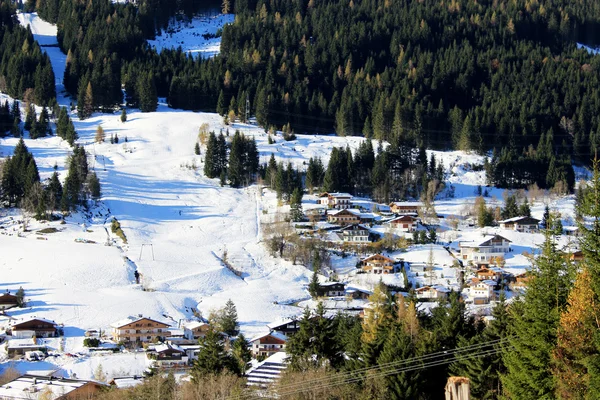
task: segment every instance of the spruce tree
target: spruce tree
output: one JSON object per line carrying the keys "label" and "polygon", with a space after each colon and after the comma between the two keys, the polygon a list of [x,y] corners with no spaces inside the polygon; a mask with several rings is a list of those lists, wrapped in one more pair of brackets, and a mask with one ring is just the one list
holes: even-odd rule
{"label": "spruce tree", "polygon": [[547,228],[541,254],[535,260],[534,267],[530,272],[532,277],[524,297],[513,302],[510,309],[511,322],[509,332],[508,344],[503,352],[503,361],[506,367],[506,373],[501,375],[501,381],[507,395],[511,398],[554,399],[556,388],[551,365],[552,354],[556,345],[560,314],[565,307],[570,286],[570,276],[565,259],[556,248],[552,232]]}
{"label": "spruce tree", "polygon": [[122,123],[125,123],[127,120],[127,112],[125,108],[123,108],[121,114],[120,119]]}
{"label": "spruce tree", "polygon": [[235,360],[237,364],[239,373],[243,376],[249,368],[249,364],[252,358],[252,354],[249,342],[245,339],[244,335],[240,333],[237,337],[233,344],[232,355]]}
{"label": "spruce tree", "polygon": [[319,281],[318,274],[321,268],[321,259],[319,251],[315,250],[313,253],[313,257],[312,262],[313,272],[308,288],[310,295],[314,298],[318,296],[318,291],[320,286]]}
{"label": "spruce tree", "polygon": [[230,356],[226,352],[223,344],[218,332],[211,326],[204,337],[199,340],[200,348],[197,359],[195,360],[191,370],[192,381],[197,381],[204,376],[212,374],[218,374],[224,370],[227,369],[231,370],[233,363]]}
{"label": "spruce tree", "polygon": [[222,318],[220,322],[223,332],[230,336],[234,336],[238,334],[239,328],[237,310],[235,305],[230,298],[226,304],[223,313]]}
{"label": "spruce tree", "polygon": [[200,146],[198,142],[196,142],[194,148],[194,154],[196,155],[200,155]]}
{"label": "spruce tree", "polygon": [[101,195],[101,189],[100,182],[95,172],[93,172],[88,174],[87,185],[87,187],[91,197],[95,200],[99,199]]}
{"label": "spruce tree", "polygon": [[303,194],[300,188],[295,188],[290,198],[290,216],[293,222],[299,222],[303,220],[304,214],[302,208],[302,200]]}

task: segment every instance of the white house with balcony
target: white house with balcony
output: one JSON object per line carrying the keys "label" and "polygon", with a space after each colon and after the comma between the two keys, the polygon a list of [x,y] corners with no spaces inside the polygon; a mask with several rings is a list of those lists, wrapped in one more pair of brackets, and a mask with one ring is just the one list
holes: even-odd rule
{"label": "white house with balcony", "polygon": [[497,257],[504,257],[504,255],[510,251],[510,245],[511,241],[497,234],[495,235],[486,235],[482,238],[478,240],[459,242],[460,257],[463,262],[478,264],[489,264],[491,260]]}
{"label": "white house with balcony", "polygon": [[357,224],[353,224],[341,229],[341,235],[343,242],[354,244],[365,244],[369,243],[369,229],[363,225]]}
{"label": "white house with balcony", "polygon": [[494,289],[497,283],[492,280],[481,280],[477,278],[473,278],[469,285],[469,296],[473,299],[475,303],[486,304],[495,297],[494,293]]}

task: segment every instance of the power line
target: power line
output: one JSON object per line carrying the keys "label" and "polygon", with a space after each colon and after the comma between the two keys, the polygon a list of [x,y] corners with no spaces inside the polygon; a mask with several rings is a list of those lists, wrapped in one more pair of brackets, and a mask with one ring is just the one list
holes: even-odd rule
{"label": "power line", "polygon": [[[389,374],[395,371],[402,372],[411,370],[411,368],[422,368],[456,361],[456,356],[460,359],[465,359],[477,354],[484,354],[499,351],[498,348],[493,349],[493,347],[500,346],[507,342],[511,338],[507,337],[502,339],[462,347],[450,350],[446,350],[428,354],[421,356],[359,369],[336,375],[333,379],[338,384],[349,383],[349,379],[363,379],[363,377],[355,377],[359,374],[372,372]],[[325,378],[319,378],[294,384],[285,385],[278,388],[292,389],[301,391],[318,388],[319,386],[333,378],[327,377]],[[279,394],[294,394],[285,392]],[[392,367],[392,371],[388,370]],[[416,365],[414,363],[421,363]]]}

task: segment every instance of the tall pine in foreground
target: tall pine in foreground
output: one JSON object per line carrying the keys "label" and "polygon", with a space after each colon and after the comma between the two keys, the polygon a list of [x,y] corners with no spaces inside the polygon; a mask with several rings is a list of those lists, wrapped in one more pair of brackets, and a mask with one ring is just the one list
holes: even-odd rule
{"label": "tall pine in foreground", "polygon": [[600,398],[600,173],[598,160],[594,160],[594,166],[593,177],[588,188],[578,206],[577,214],[591,219],[591,226],[586,225],[580,220],[578,224],[583,236],[580,240],[580,245],[584,255],[584,262],[582,268],[578,273],[573,289],[568,298],[568,306],[561,316],[558,332],[558,343],[553,355],[554,372],[557,384],[556,396],[560,398],[571,399],[591,399]]}
{"label": "tall pine in foreground", "polygon": [[503,351],[503,360],[507,370],[500,378],[508,399],[554,399],[556,387],[551,365],[552,353],[557,343],[557,331],[559,324],[560,313],[564,310],[570,286],[568,263],[557,249],[551,230],[545,229],[545,239],[541,254],[536,258],[532,269],[530,284],[523,298],[517,299],[510,307],[511,324],[508,343]]}

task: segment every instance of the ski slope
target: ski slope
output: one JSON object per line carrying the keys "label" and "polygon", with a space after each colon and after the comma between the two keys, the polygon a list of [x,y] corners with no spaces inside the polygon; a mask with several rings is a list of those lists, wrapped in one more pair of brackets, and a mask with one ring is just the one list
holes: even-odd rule
{"label": "ski slope", "polygon": [[[303,266],[270,257],[262,240],[260,224],[276,211],[276,199],[256,186],[238,189],[220,186],[217,179],[207,179],[202,172],[203,155],[193,155],[199,127],[206,122],[213,131],[232,134],[237,129],[256,139],[262,163],[274,154],[278,160],[303,169],[311,157],[320,157],[326,164],[333,147],[348,147],[355,150],[364,138],[326,135],[298,135],[296,140],[287,143],[278,135],[272,145],[263,129],[247,124],[223,125],[222,118],[214,113],[198,113],[174,110],[161,103],[154,114],[128,109],[128,120],[122,124],[119,114],[96,114],[83,121],[71,114],[82,144],[90,155],[90,167],[96,171],[102,184],[102,200],[88,211],[73,214],[63,221],[39,222],[25,217],[16,210],[0,210],[1,290],[25,289],[28,308],[10,314],[18,318],[36,316],[51,319],[65,325],[65,351],[80,351],[85,329],[107,329],[111,323],[131,315],[141,314],[176,326],[181,319],[192,318],[196,308],[205,316],[232,298],[237,307],[242,332],[248,336],[263,332],[267,323],[300,314],[302,310],[289,304],[308,299],[306,285],[313,272]],[[459,215],[474,201],[477,185],[485,185],[485,172],[472,170],[471,165],[483,163],[483,156],[458,152],[433,152],[445,164],[446,184],[455,186],[455,198],[440,198],[436,203],[436,212],[446,215]],[[203,22],[193,23],[191,28],[176,27],[173,33],[164,33],[151,43],[159,49],[181,44],[187,52],[209,54],[211,45],[198,35],[232,21],[232,16],[222,16]],[[58,137],[24,139],[37,161],[42,179],[49,178],[55,167],[64,181],[70,147]],[[56,27],[39,19],[36,14],[19,14],[19,22],[30,26],[37,40],[48,45],[56,44]],[[90,377],[100,361],[93,358],[86,360],[62,359],[47,363],[58,366],[67,374],[74,372],[81,378]],[[68,106],[70,101],[59,84],[63,75],[66,56],[56,47],[42,47],[50,56],[56,77],[59,104]],[[133,355],[124,355],[123,361],[109,358],[101,362],[114,364],[112,374],[143,371],[143,363]],[[572,215],[573,198],[547,200],[565,215]],[[416,246],[403,255],[408,260],[420,260],[429,254],[428,247]],[[18,139],[0,139],[0,157],[11,155]],[[527,268],[530,262],[518,253],[506,261],[510,268]],[[110,223],[114,217],[118,219],[127,238],[126,244],[111,232]],[[539,238],[518,237],[510,237],[532,252]],[[452,261],[445,250],[437,248],[435,254],[440,264],[449,265]],[[225,267],[221,260],[225,251],[229,262],[243,274],[239,278]],[[103,143],[93,143],[97,126],[103,127],[107,140]],[[501,201],[503,191],[489,187],[491,204]],[[371,287],[376,283],[364,276],[356,278],[357,285]],[[533,216],[540,218],[544,205],[540,202],[533,204]],[[119,144],[109,144],[110,135],[119,135]],[[20,362],[18,369],[41,368]],[[141,284],[135,284],[135,270],[142,274]],[[394,283],[401,284],[400,276],[389,276]],[[46,228],[55,228],[55,233],[39,233]],[[453,240],[479,233],[462,233]],[[118,371],[119,364],[127,365],[126,371]],[[0,317],[0,328],[8,322]]]}

